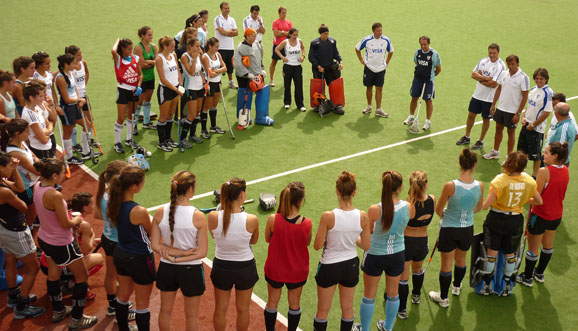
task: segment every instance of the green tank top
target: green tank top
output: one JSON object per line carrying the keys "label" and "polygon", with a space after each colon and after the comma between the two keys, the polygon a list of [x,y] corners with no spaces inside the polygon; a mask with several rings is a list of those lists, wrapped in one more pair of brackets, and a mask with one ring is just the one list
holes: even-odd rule
{"label": "green tank top", "polygon": [[[143,52],[144,60],[153,60],[155,59],[154,48],[154,44],[150,42],[150,52],[146,52],[145,48],[141,42],[139,42],[139,46],[143,49]],[[143,75],[143,81],[149,81],[154,80],[155,76],[154,71],[154,67],[152,68],[144,68],[142,69]]]}

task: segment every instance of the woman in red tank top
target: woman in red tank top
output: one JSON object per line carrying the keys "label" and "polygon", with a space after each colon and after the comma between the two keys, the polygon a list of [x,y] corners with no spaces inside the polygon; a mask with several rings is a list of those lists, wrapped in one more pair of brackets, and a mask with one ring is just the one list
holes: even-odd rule
{"label": "woman in red tank top", "polygon": [[[528,246],[525,259],[526,263],[524,272],[518,275],[517,281],[528,287],[532,287],[534,279],[540,283],[544,283],[544,272],[548,264],[553,252],[553,244],[557,227],[561,224],[563,209],[563,202],[569,180],[569,172],[565,164],[569,152],[568,143],[553,142],[548,145],[544,151],[543,156],[544,163],[548,166],[540,168],[537,178],[537,191],[540,193],[544,204],[532,207],[527,226]],[[538,264],[538,250],[542,244],[542,246]]]}
{"label": "woman in red tank top", "polygon": [[271,215],[268,219],[265,232],[265,239],[269,243],[268,256],[265,265],[265,277],[268,284],[268,301],[264,312],[266,328],[267,331],[275,330],[275,325],[277,317],[277,308],[283,285],[287,285],[289,306],[288,319],[288,330],[296,330],[301,316],[300,299],[303,288],[307,280],[309,269],[309,256],[308,247],[311,241],[311,220],[300,215],[299,211],[304,199],[305,191],[302,182],[293,182],[281,191],[278,210],[276,214]]}

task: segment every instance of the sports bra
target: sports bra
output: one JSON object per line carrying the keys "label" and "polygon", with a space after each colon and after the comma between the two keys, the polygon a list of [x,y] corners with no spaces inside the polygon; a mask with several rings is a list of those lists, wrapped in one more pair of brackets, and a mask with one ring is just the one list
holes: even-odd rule
{"label": "sports bra", "polygon": [[[408,223],[408,227],[419,227],[428,226],[433,218],[434,212],[434,201],[431,195],[428,195],[427,199],[422,203],[421,201],[417,201],[414,205],[415,209],[415,214],[414,218],[410,219]],[[428,214],[431,215],[429,218],[421,220],[417,220],[421,217]]]}

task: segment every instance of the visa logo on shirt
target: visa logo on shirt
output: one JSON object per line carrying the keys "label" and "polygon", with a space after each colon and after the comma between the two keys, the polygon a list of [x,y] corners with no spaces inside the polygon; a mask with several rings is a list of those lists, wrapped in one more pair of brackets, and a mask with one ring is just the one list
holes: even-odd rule
{"label": "visa logo on shirt", "polygon": [[169,68],[169,72],[172,72],[177,70],[177,67],[175,66],[170,66]]}
{"label": "visa logo on shirt", "polygon": [[372,53],[377,54],[383,53],[384,50],[382,49],[373,49],[369,51]]}
{"label": "visa logo on shirt", "polygon": [[419,60],[418,59],[418,64],[424,66],[428,66],[429,63],[427,62],[429,61]]}

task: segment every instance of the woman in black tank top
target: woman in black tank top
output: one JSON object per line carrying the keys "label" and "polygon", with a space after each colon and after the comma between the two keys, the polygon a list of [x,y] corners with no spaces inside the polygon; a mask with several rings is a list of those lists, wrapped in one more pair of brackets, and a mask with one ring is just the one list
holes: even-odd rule
{"label": "woman in black tank top", "polygon": [[406,306],[409,293],[409,284],[410,266],[412,273],[412,281],[413,285],[412,294],[412,303],[416,304],[420,302],[420,295],[424,277],[424,272],[422,268],[423,263],[428,252],[428,242],[427,231],[434,214],[436,201],[435,196],[427,194],[428,184],[428,177],[426,172],[422,170],[416,170],[409,176],[410,187],[407,200],[414,206],[416,210],[414,218],[410,219],[404,233],[405,241],[405,267],[400,279],[399,289],[400,305],[398,313],[398,317],[402,319],[407,319],[407,313]]}

